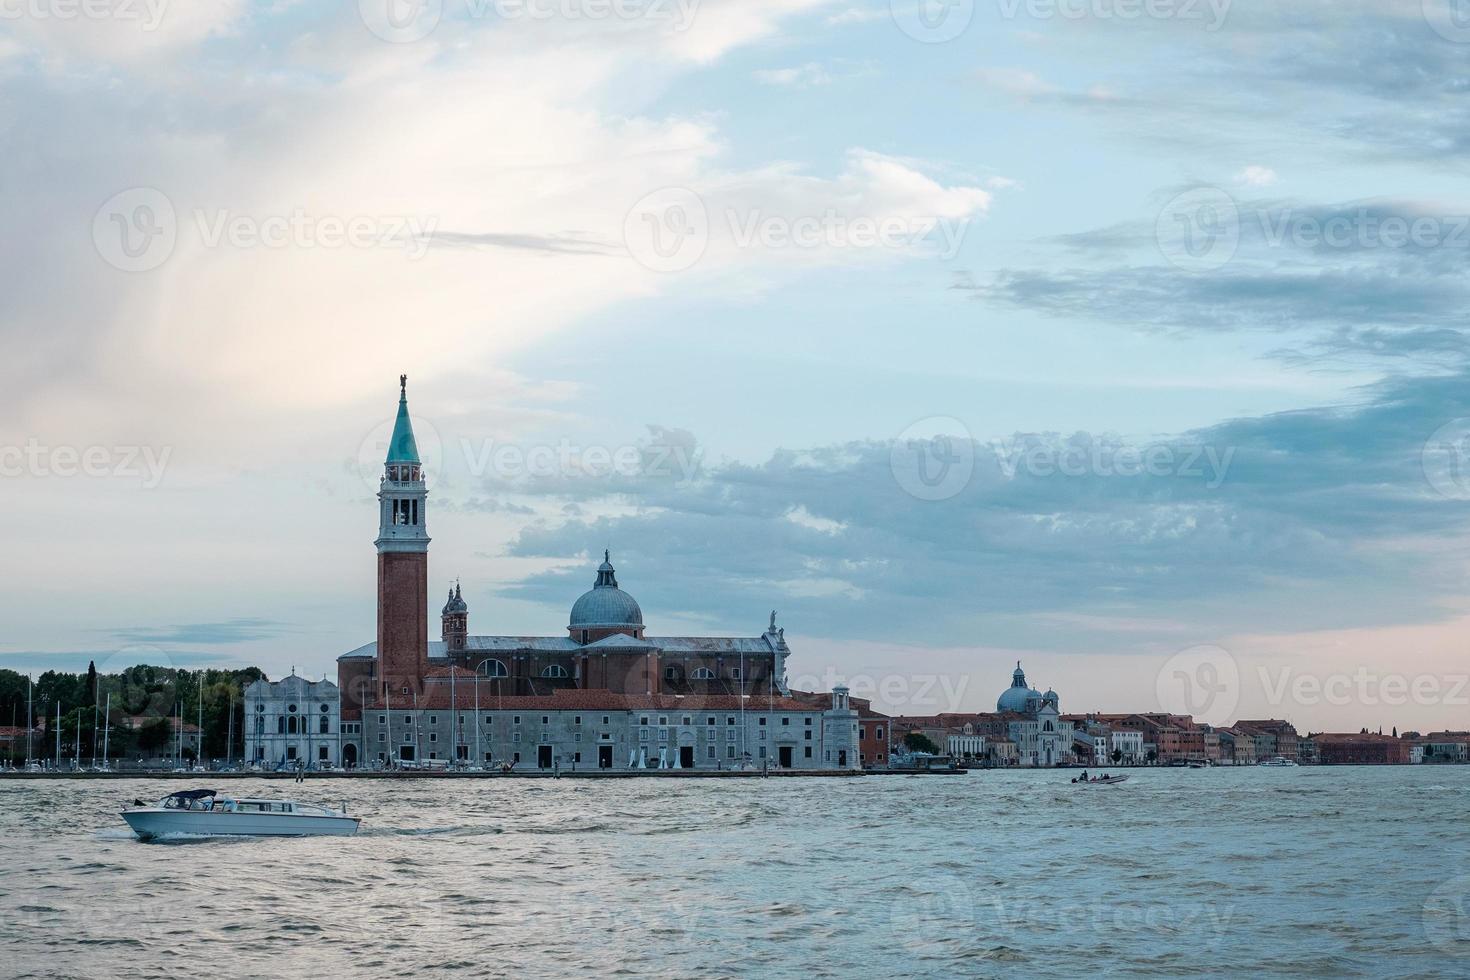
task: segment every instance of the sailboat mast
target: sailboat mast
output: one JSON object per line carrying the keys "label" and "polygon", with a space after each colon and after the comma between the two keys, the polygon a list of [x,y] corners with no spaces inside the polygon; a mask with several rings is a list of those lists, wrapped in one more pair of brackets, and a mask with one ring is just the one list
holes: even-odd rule
{"label": "sailboat mast", "polygon": [[61,717],[62,703],[58,693],[55,741],[55,766],[59,772],[61,765]]}
{"label": "sailboat mast", "polygon": [[32,756],[33,712],[33,684],[28,673],[27,712],[26,763],[29,768]]}
{"label": "sailboat mast", "polygon": [[110,691],[107,696],[106,709],[104,713],[103,757],[103,762],[105,768],[107,765],[109,744],[110,728]]}

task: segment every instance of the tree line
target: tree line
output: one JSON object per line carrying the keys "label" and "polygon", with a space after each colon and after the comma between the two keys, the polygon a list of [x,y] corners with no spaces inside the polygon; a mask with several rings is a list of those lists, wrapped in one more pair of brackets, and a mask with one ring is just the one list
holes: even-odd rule
{"label": "tree line", "polygon": [[[82,762],[91,761],[94,743],[100,760],[105,733],[108,755],[113,759],[166,754],[174,739],[175,720],[181,714],[185,724],[195,725],[202,715],[202,747],[207,758],[240,757],[243,744],[243,689],[265,674],[258,668],[188,670],[139,664],[117,674],[99,674],[90,662],[85,673],[46,671],[32,681],[26,675],[0,668],[0,724],[25,729],[29,691],[33,724],[46,727],[45,744],[33,736],[32,755],[41,759],[54,757],[57,704],[61,706],[62,760],[72,759],[80,733]],[[11,741],[8,756],[13,764],[24,760],[27,746],[23,735]],[[229,744],[233,706],[233,745]],[[110,717],[104,710],[111,695]]]}

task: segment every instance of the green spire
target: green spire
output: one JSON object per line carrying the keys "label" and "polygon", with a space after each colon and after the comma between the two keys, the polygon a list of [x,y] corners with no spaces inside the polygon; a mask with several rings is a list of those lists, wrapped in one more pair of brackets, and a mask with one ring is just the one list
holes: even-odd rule
{"label": "green spire", "polygon": [[408,410],[406,395],[406,375],[402,375],[400,379],[401,391],[397,415],[387,454],[386,464],[407,463],[420,464],[420,459]]}

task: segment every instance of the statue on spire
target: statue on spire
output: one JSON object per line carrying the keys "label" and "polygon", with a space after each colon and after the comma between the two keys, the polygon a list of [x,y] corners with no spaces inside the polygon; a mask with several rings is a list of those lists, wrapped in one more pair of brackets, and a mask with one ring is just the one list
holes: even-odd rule
{"label": "statue on spire", "polygon": [[770,614],[770,621],[769,630],[773,632],[776,630],[777,610],[772,610]]}
{"label": "statue on spire", "polygon": [[405,374],[400,375],[401,396],[406,398],[406,385],[407,375]]}

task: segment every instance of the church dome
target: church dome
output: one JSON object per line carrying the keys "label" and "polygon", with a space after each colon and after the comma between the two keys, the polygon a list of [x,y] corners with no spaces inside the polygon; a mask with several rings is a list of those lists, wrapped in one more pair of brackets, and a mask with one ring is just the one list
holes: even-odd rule
{"label": "church dome", "polygon": [[595,586],[576,600],[571,610],[570,629],[581,629],[617,627],[643,627],[641,608],[633,597],[619,588],[616,580],[614,567],[610,564],[610,557],[605,551],[605,559],[598,570],[598,575]]}
{"label": "church dome", "polygon": [[1001,712],[1024,712],[1029,710],[1029,702],[1039,702],[1043,700],[1043,694],[1028,686],[1023,671],[1018,661],[1011,686],[998,697],[996,711]]}

